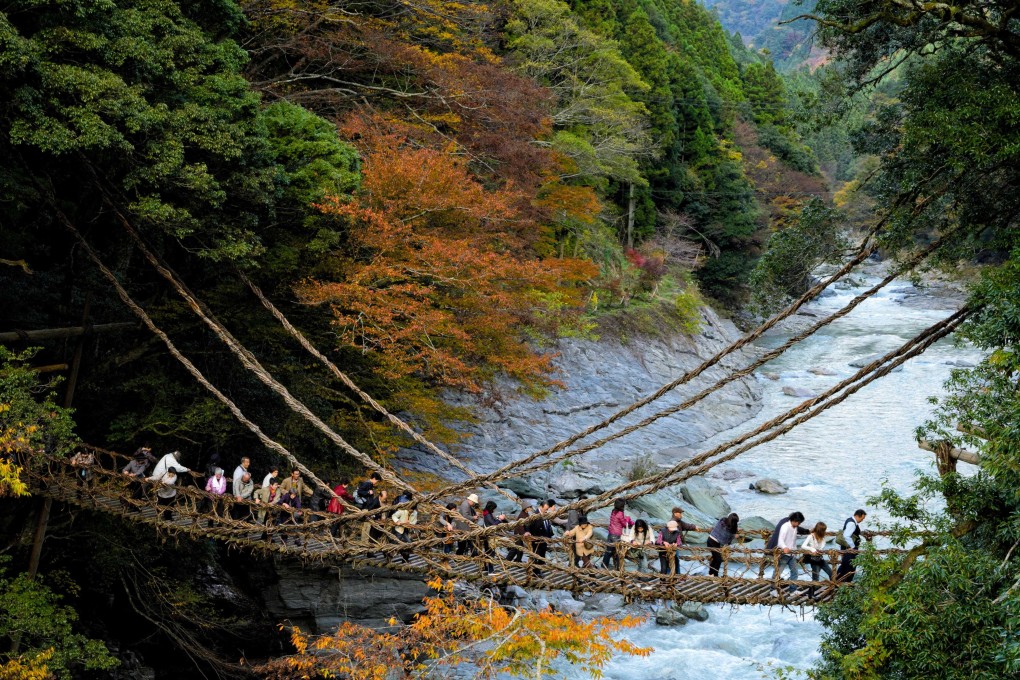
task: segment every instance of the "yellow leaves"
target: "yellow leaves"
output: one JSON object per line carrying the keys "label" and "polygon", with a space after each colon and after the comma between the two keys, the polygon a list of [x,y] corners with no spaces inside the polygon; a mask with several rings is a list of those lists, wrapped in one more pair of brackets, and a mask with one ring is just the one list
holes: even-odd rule
{"label": "yellow leaves", "polygon": [[[21,468],[15,462],[15,456],[19,453],[30,451],[30,437],[39,429],[37,425],[25,425],[19,422],[13,425],[0,428],[0,497],[16,497],[29,495],[28,487],[20,478]],[[10,411],[12,405],[5,403],[0,403],[0,415]]]}
{"label": "yellow leaves", "polygon": [[47,664],[54,651],[50,649],[31,657],[19,656],[0,665],[0,680],[48,680],[53,677],[48,668]]}
{"label": "yellow leaves", "polygon": [[833,196],[833,203],[839,208],[845,208],[855,196],[860,186],[860,181],[855,179],[847,183],[838,191]]}

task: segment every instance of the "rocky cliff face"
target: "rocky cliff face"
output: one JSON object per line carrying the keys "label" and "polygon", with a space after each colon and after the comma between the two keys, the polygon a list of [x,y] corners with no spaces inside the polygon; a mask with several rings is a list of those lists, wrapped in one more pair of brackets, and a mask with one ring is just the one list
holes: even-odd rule
{"label": "rocky cliff face", "polygon": [[344,620],[384,630],[391,616],[403,621],[410,621],[414,614],[422,610],[422,600],[428,593],[428,588],[420,576],[381,569],[364,569],[354,570],[346,567],[306,566],[295,560],[276,560],[275,569],[278,580],[263,592],[267,610],[274,619],[288,621],[306,631],[323,633],[334,629]]}

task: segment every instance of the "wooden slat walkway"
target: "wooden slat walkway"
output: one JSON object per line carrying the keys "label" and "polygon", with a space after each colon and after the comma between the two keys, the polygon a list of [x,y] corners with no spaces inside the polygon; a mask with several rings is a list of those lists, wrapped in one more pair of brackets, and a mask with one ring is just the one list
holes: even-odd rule
{"label": "wooden slat walkway", "polygon": [[[196,503],[184,503],[174,508],[172,519],[163,518],[153,503],[144,501],[134,506],[125,500],[123,484],[98,484],[82,489],[74,478],[32,477],[36,492],[66,503],[119,516],[128,521],[150,525],[160,531],[216,540],[248,549],[309,560],[349,564],[356,567],[375,567],[438,577],[542,590],[567,590],[576,593],[616,593],[635,600],[663,600],[777,606],[810,606],[831,600],[837,588],[848,584],[817,583],[818,600],[809,597],[808,582],[757,578],[757,569],[763,556],[753,563],[754,577],[725,576],[715,577],[700,573],[665,575],[624,570],[570,568],[560,540],[550,539],[548,560],[545,564],[509,562],[499,557],[465,556],[444,553],[441,547],[413,553],[406,560],[398,554],[402,544],[395,542],[378,543],[375,554],[367,554],[361,542],[332,537],[327,528],[316,528],[315,523],[276,526],[267,541],[264,526],[251,522],[210,519],[212,515],[188,510]],[[730,569],[748,571],[746,562],[730,562]],[[698,561],[689,561],[694,567],[699,573],[703,569]],[[486,573],[485,561],[492,563],[492,574]],[[510,546],[513,539],[508,536],[501,545]],[[790,585],[797,589],[795,593],[785,591]]]}

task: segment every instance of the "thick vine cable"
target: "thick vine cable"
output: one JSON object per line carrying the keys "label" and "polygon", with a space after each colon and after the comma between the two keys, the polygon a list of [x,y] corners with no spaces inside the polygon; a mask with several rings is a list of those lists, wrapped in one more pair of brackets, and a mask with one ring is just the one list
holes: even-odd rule
{"label": "thick vine cable", "polygon": [[116,276],[104,263],[65,214],[58,210],[56,214],[65,227],[71,232],[87,255],[110,282],[120,299],[143,323],[152,333],[162,341],[169,351],[197,381],[226,406],[239,421],[251,430],[266,447],[278,453],[291,463],[294,467],[323,489],[333,491],[284,446],[267,436],[257,424],[248,419],[234,402],[205,378],[201,371],[185,356],[179,351],[171,339],[155,324],[151,318],[130,296],[120,283]]}
{"label": "thick vine cable", "polygon": [[[841,402],[875,380],[879,379],[909,359],[920,354],[937,341],[953,332],[972,310],[965,308],[926,329],[895,350],[874,361],[820,395],[806,401],[748,432],[659,473],[619,485],[593,497],[559,506],[544,517],[557,517],[572,509],[587,510],[605,505],[635,487],[649,487],[625,497],[632,498],[652,493],[678,481],[703,472],[782,435]],[[458,533],[456,538],[467,540],[488,536],[501,530],[509,530],[532,519],[528,518],[490,527],[486,527]],[[743,442],[748,442],[731,453],[696,468],[696,472],[683,473],[688,469]],[[423,539],[424,544],[430,545],[444,539]],[[830,398],[842,389],[846,391],[835,398]],[[792,421],[777,429],[777,425],[787,421]],[[748,440],[763,435],[755,441]]]}
{"label": "thick vine cable", "polygon": [[[518,476],[507,473],[524,466],[543,456],[555,453],[600,430],[640,408],[660,398],[672,390],[692,380],[733,352],[737,351],[755,340],[778,323],[792,315],[825,288],[844,276],[873,253],[876,247],[874,237],[890,219],[895,208],[914,197],[915,201],[911,209],[913,217],[919,214],[941,194],[935,193],[920,199],[913,193],[919,193],[922,185],[918,185],[911,195],[899,197],[886,213],[868,232],[862,240],[855,255],[829,278],[818,283],[809,289],[786,308],[741,338],[724,348],[695,368],[673,381],[662,386],[655,392],[637,401],[584,430],[552,446],[511,462],[493,472],[482,476],[475,481],[491,480],[496,476],[507,478]],[[443,491],[450,493],[468,488],[463,484],[447,486]]]}
{"label": "thick vine cable", "polygon": [[[265,295],[259,287],[247,276],[238,270],[238,275],[241,280],[291,336],[310,354],[326,367],[337,379],[396,427],[430,452],[473,478],[479,475],[461,461],[421,435],[406,422],[390,412],[370,395],[359,387],[349,376],[338,368],[328,357],[315,347]],[[489,482],[484,484],[515,503],[518,499],[493,483]]]}
{"label": "thick vine cable", "polygon": [[726,385],[749,375],[765,364],[781,355],[794,346],[824,327],[847,315],[898,277],[914,269],[943,244],[946,239],[942,238],[934,242],[898,267],[869,289],[859,294],[839,310],[813,324],[808,328],[787,340],[784,344],[766,353],[744,368],[732,372],[714,384],[681,403],[660,411],[636,423],[582,447],[565,452],[559,456],[527,468],[516,470],[515,475],[520,476],[541,471],[572,457],[582,455],[646,427],[658,420],[689,408]]}
{"label": "thick vine cable", "polygon": [[[147,260],[160,275],[168,281],[188,306],[259,380],[282,398],[289,408],[309,422],[332,442],[368,468],[375,471],[388,482],[404,490],[415,491],[415,488],[350,444],[316,415],[304,404],[292,395],[287,388],[273,377],[250,351],[246,348],[216,319],[212,313],[149,248],[113,201],[107,198],[107,203],[114,212],[123,227],[132,238]],[[332,490],[323,485],[331,495]]]}

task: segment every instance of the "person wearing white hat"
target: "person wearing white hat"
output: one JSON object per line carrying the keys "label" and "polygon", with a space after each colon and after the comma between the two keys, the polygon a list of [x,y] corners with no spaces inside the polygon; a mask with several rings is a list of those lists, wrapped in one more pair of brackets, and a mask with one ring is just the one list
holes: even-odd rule
{"label": "person wearing white hat", "polygon": [[[459,505],[457,511],[460,517],[455,519],[454,524],[454,528],[460,531],[467,531],[473,528],[477,522],[477,508],[479,501],[477,494],[471,493]],[[456,554],[461,556],[470,550],[472,556],[477,555],[477,547],[472,540],[462,540],[458,542]]]}

